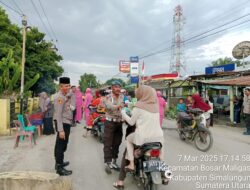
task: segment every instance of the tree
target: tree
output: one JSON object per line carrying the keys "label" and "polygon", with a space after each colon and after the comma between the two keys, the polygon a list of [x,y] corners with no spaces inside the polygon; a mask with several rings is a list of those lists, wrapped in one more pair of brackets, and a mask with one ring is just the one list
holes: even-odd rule
{"label": "tree", "polygon": [[9,50],[13,50],[13,57],[16,63],[21,63],[22,47],[22,39],[21,30],[17,25],[11,24],[10,20],[9,20],[8,16],[2,8],[0,7],[0,51],[0,60],[3,60],[1,59],[8,56]]}
{"label": "tree", "polygon": [[113,78],[108,80],[104,83],[107,85],[112,85],[112,82],[115,81],[119,81],[121,84],[123,88],[124,86],[125,88],[126,84],[122,79],[115,78]]}
{"label": "tree", "polygon": [[91,88],[96,88],[100,87],[100,83],[97,81],[97,77],[93,74],[89,74],[85,73],[82,75],[81,76],[79,82],[80,88],[82,92],[86,92],[85,91],[88,87]]}
{"label": "tree", "polygon": [[14,62],[13,53],[12,49],[11,51],[10,49],[9,52],[6,58],[4,56],[0,62],[0,94],[3,95],[3,96],[12,94],[14,89],[16,89],[17,85],[17,81],[20,79],[21,73],[21,66],[18,64]]}
{"label": "tree", "polygon": [[39,32],[37,28],[32,28],[31,31],[27,32],[27,46],[26,50],[27,54],[26,63],[26,69],[25,80],[30,81],[33,77],[35,73],[41,74],[40,75],[40,77],[38,81],[31,89],[35,95],[36,94],[37,94],[43,91],[44,91],[50,94],[54,93],[56,91],[56,87],[54,81],[55,79],[56,81],[59,76],[61,76],[63,72],[63,68],[57,64],[62,60],[62,57],[56,53],[56,51],[52,48],[54,48],[52,43],[51,42],[47,42],[44,40],[45,34]]}
{"label": "tree", "polygon": [[[51,94],[55,92],[56,89],[54,81],[63,74],[63,69],[58,63],[62,60],[61,56],[57,54],[57,52],[53,50],[53,45],[51,42],[47,42],[44,38],[46,34],[39,32],[37,28],[31,28],[31,30],[27,31],[26,51],[25,76],[25,84],[27,83],[34,95],[42,91],[45,91]],[[12,24],[9,19],[4,10],[0,6],[0,60],[5,57],[7,57],[9,51],[13,49],[13,56],[14,60],[17,64],[21,64],[22,46],[22,35],[21,33],[22,29],[16,25]],[[20,89],[20,80],[18,80],[16,84],[16,90]]]}
{"label": "tree", "polygon": [[228,64],[233,63],[234,63],[238,66],[242,65],[241,64],[239,60],[237,60],[233,61],[232,58],[228,57],[224,57],[226,58],[220,58],[214,61],[212,61],[211,66],[219,66]]}

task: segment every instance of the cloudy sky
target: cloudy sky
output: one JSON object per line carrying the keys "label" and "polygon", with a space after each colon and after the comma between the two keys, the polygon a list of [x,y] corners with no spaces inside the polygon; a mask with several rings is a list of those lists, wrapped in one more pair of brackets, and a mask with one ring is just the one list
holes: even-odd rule
{"label": "cloudy sky", "polygon": [[[71,0],[40,0],[51,25],[55,35],[52,32],[38,0],[0,0],[15,9],[23,12],[27,15],[29,25],[36,26],[47,35],[46,40],[58,38],[56,45],[64,59],[60,64],[64,67],[65,71],[64,75],[72,77],[74,85],[83,73],[92,73],[96,75],[100,81],[104,81],[114,76],[126,79],[125,74],[119,74],[118,64],[119,60],[128,60],[130,56],[134,56],[138,55],[141,57],[171,47],[171,40],[173,36],[173,20],[174,8],[179,4],[182,6],[185,19],[182,34],[184,41],[195,36],[204,33],[204,34],[187,42],[183,50],[183,59],[186,66],[185,74],[200,74],[204,73],[205,68],[212,61],[225,56],[232,57],[232,48],[238,43],[246,40],[250,41],[250,0],[229,0],[225,1],[211,0]],[[166,52],[142,59],[145,63],[145,74],[149,75],[169,72],[170,59],[171,50]],[[21,23],[21,19],[19,15],[8,8],[4,7],[14,23]],[[45,24],[43,24],[31,2],[33,1]],[[223,27],[217,28],[222,25]],[[211,32],[205,33],[210,30]]]}

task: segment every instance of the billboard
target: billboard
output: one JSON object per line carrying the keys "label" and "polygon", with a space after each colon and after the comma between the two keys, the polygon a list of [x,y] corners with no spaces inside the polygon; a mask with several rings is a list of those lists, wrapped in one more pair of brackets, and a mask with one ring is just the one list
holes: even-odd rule
{"label": "billboard", "polygon": [[119,64],[119,71],[123,73],[130,73],[130,62],[128,61],[120,61]]}
{"label": "billboard", "polygon": [[205,74],[214,74],[224,72],[234,71],[235,69],[235,65],[234,63],[232,64],[223,65],[219,66],[211,67],[206,67],[205,70]]}
{"label": "billboard", "polygon": [[135,77],[131,76],[130,78],[131,84],[138,84],[139,82],[139,76],[133,76]]}
{"label": "billboard", "polygon": [[130,75],[133,76],[138,76],[139,74],[139,63],[130,63]]}

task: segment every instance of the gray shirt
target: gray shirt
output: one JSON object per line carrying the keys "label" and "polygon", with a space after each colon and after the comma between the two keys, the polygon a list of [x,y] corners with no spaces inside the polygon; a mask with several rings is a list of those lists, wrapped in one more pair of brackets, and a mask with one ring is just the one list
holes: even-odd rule
{"label": "gray shirt", "polygon": [[122,121],[121,109],[120,111],[117,107],[117,106],[122,104],[124,102],[124,98],[123,94],[120,94],[118,98],[114,98],[113,93],[109,94],[111,95],[107,95],[103,103],[105,107],[106,111],[106,117],[108,118],[115,119],[119,121]]}
{"label": "gray shirt", "polygon": [[71,97],[68,93],[66,96],[61,93],[63,92],[60,91],[55,95],[54,100],[54,120],[56,120],[57,124],[57,128],[58,132],[63,131],[63,123],[70,124],[72,124],[73,116],[73,111],[71,107],[72,99],[71,101]]}

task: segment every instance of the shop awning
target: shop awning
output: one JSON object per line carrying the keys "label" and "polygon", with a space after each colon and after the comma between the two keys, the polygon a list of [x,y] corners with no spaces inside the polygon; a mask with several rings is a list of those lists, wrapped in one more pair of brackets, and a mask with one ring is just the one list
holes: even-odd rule
{"label": "shop awning", "polygon": [[213,85],[231,86],[250,86],[250,75],[246,76],[242,76],[229,79],[220,80],[212,81],[213,80],[207,81],[203,81],[203,83]]}

